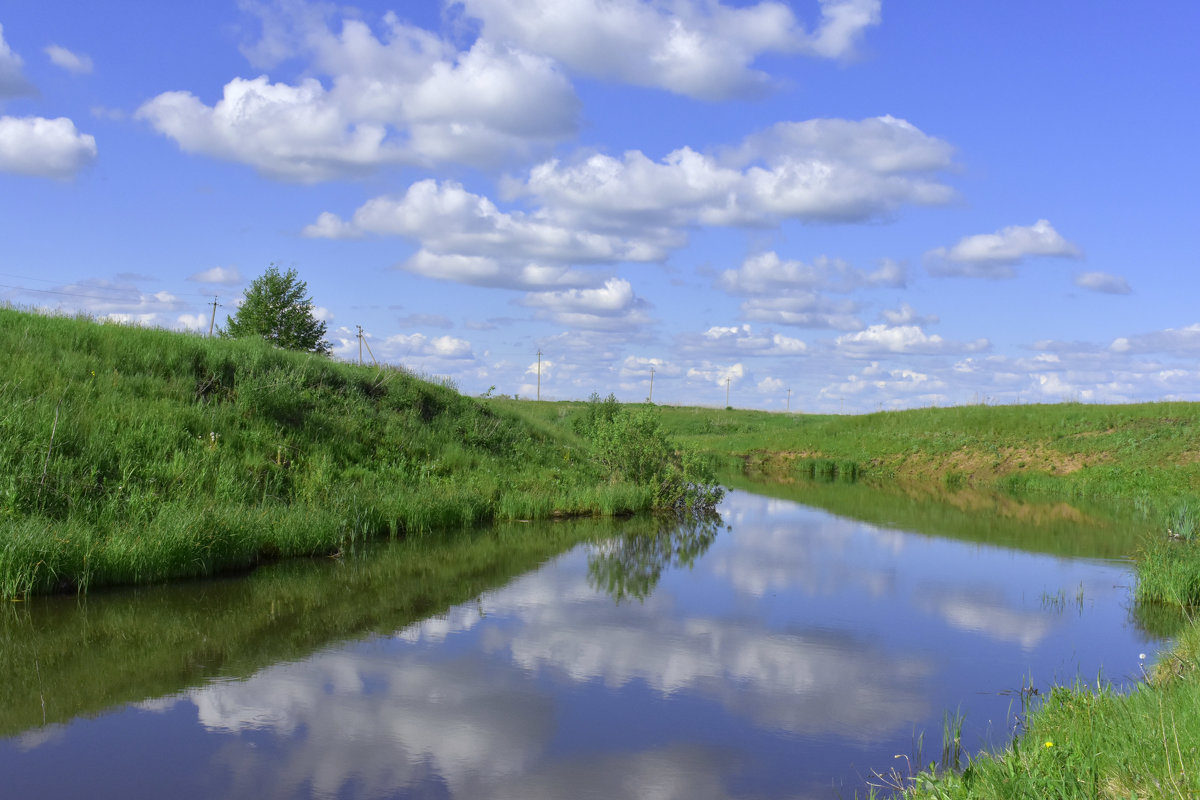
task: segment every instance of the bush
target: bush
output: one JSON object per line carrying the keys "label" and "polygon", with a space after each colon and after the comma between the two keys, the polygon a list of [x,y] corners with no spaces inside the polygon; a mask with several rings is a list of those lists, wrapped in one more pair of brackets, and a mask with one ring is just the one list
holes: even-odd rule
{"label": "bush", "polygon": [[661,424],[657,410],[652,407],[633,408],[620,405],[612,394],[602,401],[594,392],[581,416],[576,418],[573,426],[588,442],[592,459],[610,479],[623,480],[655,487],[656,506],[682,508],[713,508],[723,495],[723,490],[717,485],[711,461],[685,448],[678,448],[671,442]]}

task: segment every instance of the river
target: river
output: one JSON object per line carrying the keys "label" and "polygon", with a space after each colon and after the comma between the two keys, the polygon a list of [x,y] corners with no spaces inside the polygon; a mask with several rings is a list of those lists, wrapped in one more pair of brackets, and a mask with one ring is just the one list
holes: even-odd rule
{"label": "river", "polygon": [[[242,578],[10,605],[0,620],[7,688],[0,695],[0,764],[4,796],[52,798],[823,798],[860,796],[877,774],[941,758],[946,717],[961,716],[961,742],[967,753],[1009,742],[1023,700],[1057,682],[1135,681],[1163,643],[1129,611],[1132,572],[1127,561],[1088,553],[1098,521],[1070,513],[1045,532],[1021,513],[1004,523],[1032,542],[1056,537],[1051,553],[904,530],[740,490],[726,497],[717,520],[677,525],[651,520],[511,525],[494,534],[497,545],[531,536],[578,544],[497,569],[472,563],[469,550],[397,542],[336,562],[279,565]],[[453,571],[462,587],[446,594],[442,569]],[[1076,534],[1081,553],[1064,553],[1061,541]]]}

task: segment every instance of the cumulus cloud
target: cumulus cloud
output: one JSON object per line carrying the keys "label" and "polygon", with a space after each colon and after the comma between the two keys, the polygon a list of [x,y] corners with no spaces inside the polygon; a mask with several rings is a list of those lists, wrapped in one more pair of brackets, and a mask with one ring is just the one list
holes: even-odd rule
{"label": "cumulus cloud", "polygon": [[934,249],[926,253],[925,259],[930,273],[936,275],[993,278],[1012,278],[1015,274],[1013,267],[1030,257],[1051,257],[1074,258],[1080,255],[1079,249],[1060,235],[1047,220],[1042,219],[1030,226],[1009,226],[995,233],[967,236],[951,247]]}
{"label": "cumulus cloud", "polygon": [[712,326],[702,334],[681,336],[679,343],[681,350],[686,353],[718,354],[735,356],[800,356],[809,350],[805,341],[770,331],[756,332],[749,323],[738,326]]}
{"label": "cumulus cloud", "polygon": [[405,261],[399,264],[399,268],[411,273],[431,278],[484,287],[518,289],[544,289],[548,287],[585,286],[595,282],[592,276],[581,271],[557,265],[544,265],[516,262],[510,259],[498,259],[481,256],[452,255],[439,254],[421,250]]}
{"label": "cumulus cloud", "polygon": [[0,100],[7,98],[30,94],[34,92],[34,87],[27,81],[22,72],[23,60],[9,46],[4,39],[3,32],[3,25],[0,23]]}
{"label": "cumulus cloud", "polygon": [[402,236],[420,240],[425,247],[436,252],[496,258],[598,263],[662,260],[667,251],[657,244],[572,229],[541,215],[501,211],[489,198],[469,192],[456,182],[427,179],[411,185],[401,198],[377,197],[362,205],[347,222],[326,211],[302,232],[307,236],[325,238],[347,238],[368,234]]}
{"label": "cumulus cloud", "polygon": [[27,296],[33,299],[43,299],[47,296],[55,298],[69,298],[56,307],[41,306],[47,310],[60,310],[79,311],[96,318],[143,325],[168,325],[177,320],[179,314],[196,305],[167,290],[149,291],[138,288],[136,282],[145,279],[140,276],[118,275],[115,279],[91,278],[42,290],[25,290],[12,296]]}
{"label": "cumulus cloud", "polygon": [[903,266],[887,259],[876,271],[868,273],[855,268],[843,260],[821,256],[809,264],[792,260],[784,261],[773,250],[747,258],[737,270],[724,270],[717,282],[719,287],[734,294],[753,295],[759,294],[772,295],[793,290],[823,290],[837,292],[849,292],[862,288],[882,286],[900,288],[906,284],[906,275]]}
{"label": "cumulus cloud", "polygon": [[1200,353],[1200,322],[1181,328],[1170,328],[1136,336],[1116,338],[1109,347],[1113,353],[1122,354],[1167,353],[1175,355],[1195,356]]}
{"label": "cumulus cloud", "polygon": [[243,281],[239,271],[236,267],[223,267],[217,266],[188,276],[187,281],[232,286],[240,285]]}
{"label": "cumulus cloud", "polygon": [[[480,285],[517,287],[592,286],[596,281],[571,268],[575,265],[660,261],[687,241],[686,229],[702,225],[774,225],[785,219],[866,219],[886,213],[901,203],[939,202],[952,192],[923,171],[948,166],[949,150],[903,121],[888,117],[860,122],[825,120],[791,124],[741,146],[730,164],[685,147],[656,162],[634,150],[619,158],[597,153],[570,164],[553,159],[531,169],[526,180],[509,180],[510,194],[531,196],[538,204],[532,211],[503,211],[493,201],[452,181],[422,180],[410,186],[402,197],[377,197],[361,205],[348,220],[326,211],[302,231],[308,237],[345,238],[373,235],[406,237],[420,242],[420,251],[401,266],[410,272]],[[819,259],[811,265],[787,262],[770,252],[723,277],[726,288],[740,293],[769,292],[783,285],[798,289],[818,285],[842,292],[869,286],[901,287],[907,282],[903,265],[885,260],[873,271],[860,270],[835,259]],[[834,327],[862,327],[840,320]]]}
{"label": "cumulus cloud", "polygon": [[688,380],[714,384],[722,387],[740,383],[742,379],[746,377],[746,371],[744,365],[740,363],[735,363],[731,365],[720,365],[705,361],[699,365],[688,369],[686,375]]}
{"label": "cumulus cloud", "polygon": [[544,210],[532,213],[500,210],[489,198],[466,191],[458,182],[429,180],[413,183],[402,197],[377,197],[362,205],[348,221],[326,211],[302,231],[305,236],[323,238],[349,238],[367,235],[398,236],[420,241],[421,249],[400,266],[414,274],[476,285],[512,288],[585,287],[598,283],[595,277],[570,265],[658,261],[666,259],[670,245],[679,244],[673,237],[627,236],[611,233],[598,233],[566,224]]}
{"label": "cumulus cloud", "polygon": [[1131,294],[1132,290],[1125,278],[1101,272],[1085,272],[1075,275],[1073,282],[1077,287],[1101,293],[1112,294]]}
{"label": "cumulus cloud", "polygon": [[619,369],[619,376],[625,380],[636,378],[649,379],[652,369],[656,377],[677,377],[683,374],[683,370],[680,365],[662,358],[638,356],[627,356],[623,360]]}
{"label": "cumulus cloud", "polygon": [[714,100],[759,93],[770,86],[769,76],[751,66],[759,56],[770,53],[794,53],[826,58],[849,56],[865,29],[880,22],[879,0],[821,0],[821,20],[815,31],[808,31],[784,2],[763,2],[738,8],[718,2],[646,0],[612,0],[600,4],[591,0],[460,0],[466,13],[481,20],[484,37],[517,43],[525,49],[550,56],[576,70],[597,77],[658,88],[693,97]]}
{"label": "cumulus cloud", "polygon": [[393,164],[433,165],[450,162],[492,167],[512,157],[522,158],[575,132],[579,103],[568,81],[548,58],[480,39],[465,52],[423,29],[401,22],[393,13],[385,16],[378,35],[365,22],[345,18],[336,34],[317,6],[298,6],[279,12],[266,6],[263,46],[249,50],[279,58],[294,56],[309,62],[308,77],[294,84],[271,81],[267,75],[233,79],[225,85],[222,98],[210,107],[187,91],[166,92],[144,103],[136,114],[186,151],[250,165],[266,176],[287,181],[312,182],[359,175]]}
{"label": "cumulus cloud", "polygon": [[85,54],[74,52],[66,48],[53,44],[45,47],[45,52],[52,63],[70,72],[77,74],[90,74],[93,69],[93,63],[91,58]]}
{"label": "cumulus cloud", "polygon": [[71,119],[63,117],[51,119],[37,117],[18,117],[2,116],[0,120],[0,171],[39,177],[65,179],[73,177],[96,158],[97,148],[93,135],[80,133]]}
{"label": "cumulus cloud", "polygon": [[530,293],[521,302],[525,305],[538,309],[546,317],[561,324],[588,329],[615,329],[635,327],[649,321],[645,313],[646,302],[636,296],[629,281],[618,278],[609,278],[602,287],[586,289],[575,289]]}
{"label": "cumulus cloud", "polygon": [[851,356],[868,356],[882,354],[931,354],[965,352],[980,352],[990,348],[990,341],[982,338],[966,344],[944,340],[941,336],[927,334],[917,325],[895,325],[877,324],[855,333],[846,334],[837,338],[835,344],[840,351]]}
{"label": "cumulus cloud", "polygon": [[856,331],[863,328],[863,322],[856,316],[858,304],[848,300],[835,301],[812,292],[799,292],[781,296],[763,296],[751,297],[741,304],[741,314],[746,319],[770,323],[810,328]]}
{"label": "cumulus cloud", "polygon": [[[379,361],[389,363],[402,363],[422,369],[436,370],[465,362],[473,362],[476,358],[472,345],[468,340],[447,335],[432,337],[420,333],[392,335],[379,340],[370,333],[363,333],[369,341],[371,351]],[[331,341],[334,354],[345,359],[357,359],[359,351],[357,331],[343,325],[331,332]]]}
{"label": "cumulus cloud", "polygon": [[207,332],[210,324],[211,317],[202,313],[195,314],[181,314],[176,317],[175,323],[175,327],[186,330],[201,332]]}
{"label": "cumulus cloud", "polygon": [[911,305],[905,303],[898,309],[886,309],[882,311],[881,315],[887,324],[893,326],[900,326],[913,324],[918,325],[936,324],[940,318],[936,315],[919,315]]}
{"label": "cumulus cloud", "polygon": [[876,360],[858,373],[849,375],[843,380],[823,387],[818,393],[819,400],[841,402],[848,398],[854,399],[859,408],[875,399],[892,407],[900,407],[917,403],[945,403],[948,399],[948,384],[941,378],[930,373],[905,367],[889,368],[883,366]]}
{"label": "cumulus cloud", "polygon": [[934,174],[952,167],[952,150],[946,143],[927,135],[904,120],[888,116],[859,121],[827,119],[779,123],[764,132],[751,136],[720,158],[683,147],[656,163],[639,151],[626,152],[620,159],[598,153],[572,165],[553,160],[532,169],[525,189],[555,211],[590,227],[633,219],[640,223],[771,226],[787,219],[841,222],[856,222],[885,216],[904,205],[937,205],[949,202],[956,194]]}

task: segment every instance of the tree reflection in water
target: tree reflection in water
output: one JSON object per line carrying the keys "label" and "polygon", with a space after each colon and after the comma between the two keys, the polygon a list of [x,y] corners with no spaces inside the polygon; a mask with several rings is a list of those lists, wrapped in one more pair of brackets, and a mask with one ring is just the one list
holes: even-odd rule
{"label": "tree reflection in water", "polygon": [[716,511],[702,513],[688,513],[662,517],[657,530],[629,533],[594,546],[588,557],[588,579],[591,586],[612,596],[617,604],[632,598],[642,602],[653,592],[664,572],[671,568],[692,567],[695,561],[707,551],[725,524]]}

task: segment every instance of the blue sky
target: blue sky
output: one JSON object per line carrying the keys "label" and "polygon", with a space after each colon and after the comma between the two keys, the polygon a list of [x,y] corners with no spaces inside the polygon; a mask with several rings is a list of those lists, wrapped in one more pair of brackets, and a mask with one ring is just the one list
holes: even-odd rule
{"label": "blue sky", "polygon": [[623,400],[654,398],[655,402],[724,405],[752,408],[855,412],[971,402],[1200,400],[1200,314],[1194,264],[1200,237],[1200,159],[1195,154],[1200,78],[1193,51],[1200,6],[1183,2],[1120,3],[636,0],[476,0],[335,5],[286,0],[95,4],[10,0],[0,4],[0,302],[206,332],[215,295],[221,323],[248,284],[272,263],[295,268],[308,285],[339,358],[357,358],[356,326],[362,326],[378,358],[453,379],[464,393],[534,394],[539,349],[544,400],[613,393]]}

